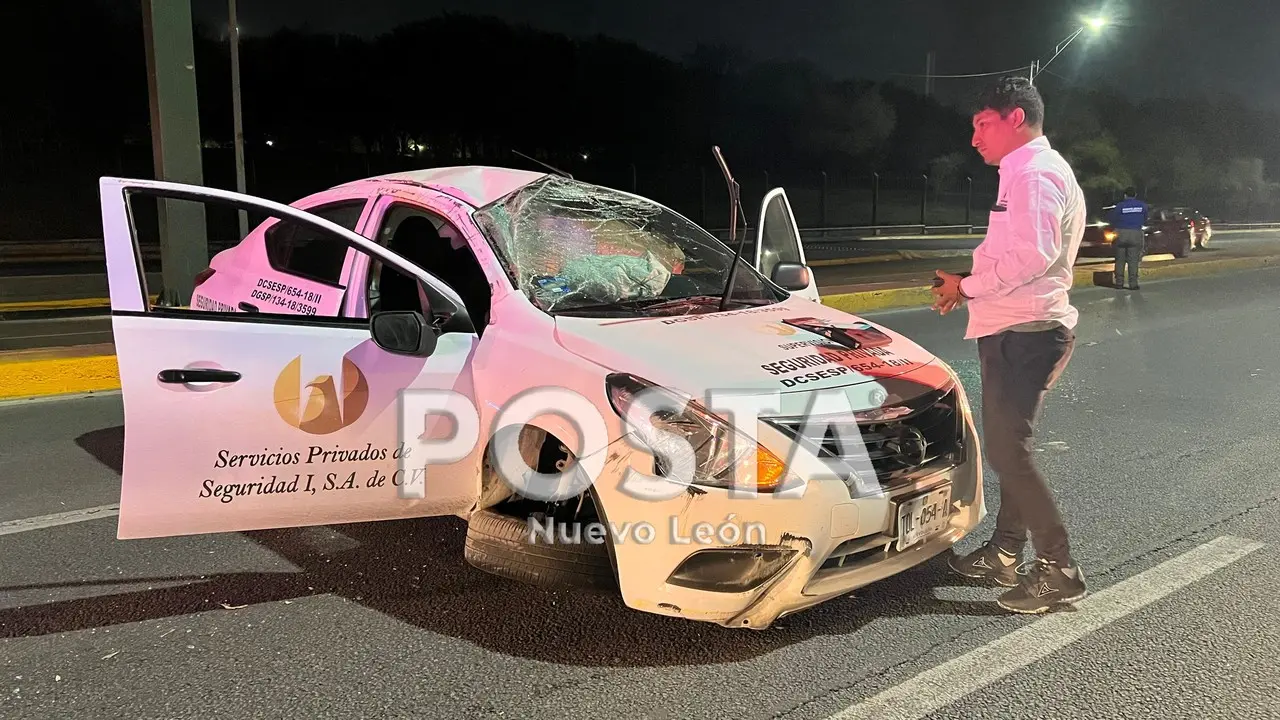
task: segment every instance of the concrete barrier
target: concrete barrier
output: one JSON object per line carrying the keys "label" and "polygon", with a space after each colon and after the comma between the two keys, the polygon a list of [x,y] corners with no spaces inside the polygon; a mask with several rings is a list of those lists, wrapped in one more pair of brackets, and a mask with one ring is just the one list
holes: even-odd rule
{"label": "concrete barrier", "polygon": [[[0,353],[0,400],[5,400],[117,390],[119,386],[116,358],[109,345]],[[823,304],[853,314],[932,305],[931,286],[910,286],[831,294],[823,296]],[[1239,257],[1187,262],[1159,262],[1142,268],[1142,279],[1161,279],[1202,275],[1280,265],[1280,255]],[[1113,269],[1107,264],[1076,267],[1074,273],[1075,286],[1110,285]]]}

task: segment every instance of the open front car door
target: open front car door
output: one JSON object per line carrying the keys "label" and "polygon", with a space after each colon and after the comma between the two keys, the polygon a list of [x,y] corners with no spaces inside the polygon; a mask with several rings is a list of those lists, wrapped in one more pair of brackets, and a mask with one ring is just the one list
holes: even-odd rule
{"label": "open front car door", "polygon": [[820,302],[817,286],[811,269],[807,265],[798,227],[783,188],[776,188],[767,193],[762,203],[760,220],[757,227],[755,267],[773,282],[796,295]]}
{"label": "open front car door", "polygon": [[[446,439],[452,431],[449,417],[426,418],[402,411],[402,392],[450,392],[454,398],[474,398],[469,363],[478,339],[456,293],[424,270],[351,230],[296,208],[231,192],[174,183],[103,178],[100,187],[114,338],[124,405],[125,437],[118,538],[137,538],[356,522],[466,513],[478,493],[480,450],[471,449],[451,462],[437,458],[429,465],[416,443],[444,426]],[[301,226],[309,240],[303,251],[345,267],[340,282],[306,285],[277,272],[268,280],[247,280],[265,300],[236,307],[203,304],[203,309],[152,306],[142,267],[139,238],[160,206],[187,224],[171,224],[172,232],[196,232],[203,221],[211,237],[223,231],[235,242],[235,211]],[[352,266],[374,260],[393,268],[404,278],[403,302],[363,320],[340,316],[345,294],[367,290],[348,286]],[[175,212],[185,203],[201,212]]]}

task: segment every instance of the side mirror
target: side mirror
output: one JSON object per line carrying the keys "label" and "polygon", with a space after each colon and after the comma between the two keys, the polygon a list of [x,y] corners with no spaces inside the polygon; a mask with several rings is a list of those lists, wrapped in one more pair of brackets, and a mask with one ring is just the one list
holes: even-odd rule
{"label": "side mirror", "polygon": [[437,343],[437,337],[433,329],[421,313],[414,311],[388,311],[374,314],[371,319],[371,335],[377,345],[388,352],[410,356],[427,357],[434,353]]}
{"label": "side mirror", "polygon": [[809,286],[811,279],[811,272],[808,266],[795,263],[781,262],[773,268],[771,280],[776,284],[789,291],[800,291],[805,289]]}

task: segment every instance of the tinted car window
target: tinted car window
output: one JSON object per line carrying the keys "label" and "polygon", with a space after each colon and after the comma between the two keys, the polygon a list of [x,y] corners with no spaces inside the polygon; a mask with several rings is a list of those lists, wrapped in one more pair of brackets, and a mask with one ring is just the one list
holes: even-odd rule
{"label": "tinted car window", "polygon": [[[308,227],[282,220],[270,228],[264,236],[268,261],[274,269],[300,277],[334,285],[339,284],[348,247],[337,238],[322,235]],[[327,205],[307,210],[312,214],[354,231],[363,212],[365,200],[357,200]]]}

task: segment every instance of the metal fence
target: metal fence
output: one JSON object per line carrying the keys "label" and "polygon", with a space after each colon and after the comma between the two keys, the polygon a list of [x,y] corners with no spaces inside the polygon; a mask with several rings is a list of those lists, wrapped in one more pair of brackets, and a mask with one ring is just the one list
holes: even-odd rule
{"label": "metal fence", "polygon": [[[749,221],[754,223],[764,193],[775,187],[785,187],[799,224],[808,227],[888,226],[965,224],[986,219],[980,208],[988,207],[994,195],[994,177],[987,181],[958,178],[939,182],[921,175],[885,173],[856,175],[810,171],[786,171],[733,167]],[[154,178],[151,148],[143,143],[112,148],[44,148],[37,153],[0,149],[0,240],[30,241],[101,236],[97,184],[102,175]],[[263,148],[246,153],[246,192],[284,203],[349,180],[423,167],[414,157],[348,153],[326,153]],[[568,169],[578,179],[641,194],[670,206],[708,228],[728,226],[728,195],[722,175],[711,163],[664,166],[627,162],[604,164],[583,163]],[[206,147],[202,152],[204,185],[227,189],[236,188],[234,154],[229,148]],[[470,158],[457,158],[451,164],[486,164],[537,167],[516,158]]]}
{"label": "metal fence", "polygon": [[[764,193],[775,187],[785,187],[799,226],[812,231],[806,239],[855,231],[869,235],[968,232],[987,223],[987,210],[995,200],[997,176],[994,170],[981,177],[934,177],[911,173],[843,173],[818,169],[786,170],[733,166],[749,225],[755,225]],[[29,241],[101,237],[97,180],[104,175],[153,178],[151,146],[140,143],[108,148],[68,147],[0,147],[0,240]],[[719,170],[706,161],[680,165],[592,160],[564,168],[580,179],[641,194],[666,204],[710,229],[728,227],[728,193]],[[246,184],[248,193],[285,203],[348,180],[423,167],[422,161],[408,156],[306,151],[251,147],[246,155]],[[1280,218],[1280,203],[1231,200],[1213,197],[1198,206],[1212,217],[1247,223]],[[204,185],[228,189],[236,188],[234,154],[231,148],[207,147],[203,150]],[[489,164],[537,167],[517,158],[458,157],[448,165]],[[1100,203],[1091,203],[1091,217],[1100,213]],[[1197,205],[1196,199],[1185,199],[1175,204]]]}

